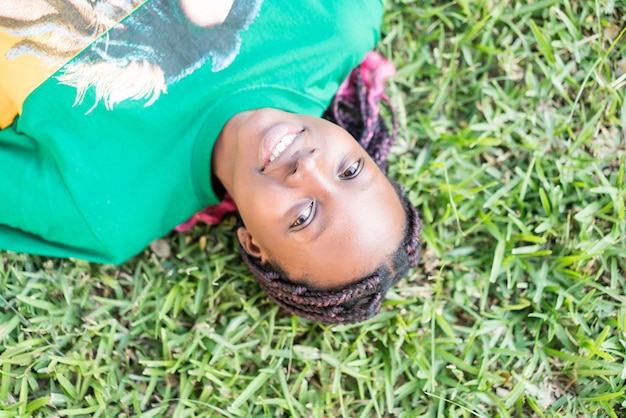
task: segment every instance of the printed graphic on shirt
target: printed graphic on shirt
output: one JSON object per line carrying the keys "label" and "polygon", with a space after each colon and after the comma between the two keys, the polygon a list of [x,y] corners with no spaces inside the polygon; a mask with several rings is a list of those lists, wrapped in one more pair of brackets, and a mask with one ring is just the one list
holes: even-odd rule
{"label": "printed graphic on shirt", "polygon": [[[167,86],[187,76],[210,60],[211,71],[217,72],[227,68],[240,52],[241,35],[257,17],[263,0],[117,0],[1,0],[9,5],[0,9],[0,28],[16,39],[4,54],[6,59],[12,60],[21,56],[36,57],[47,69],[29,84],[30,89],[20,95],[22,100],[42,82],[60,68],[59,82],[77,88],[75,105],[82,103],[90,90],[96,97],[90,111],[101,102],[109,109],[126,100],[137,100],[148,106],[155,102],[161,94],[167,93]],[[3,75],[2,66],[0,61],[0,75]]]}
{"label": "printed graphic on shirt", "polygon": [[88,45],[103,34],[146,0],[2,0],[0,7],[0,128],[8,126],[21,109],[24,101],[29,94]]}
{"label": "printed graphic on shirt", "polygon": [[210,2],[203,0],[152,0],[96,41],[86,50],[66,66],[58,78],[61,83],[77,88],[77,103],[82,103],[91,88],[96,94],[92,109],[102,100],[107,109],[113,109],[115,105],[127,100],[141,100],[144,106],[149,106],[163,94],[167,93],[167,86],[178,81],[209,61],[213,72],[218,72],[228,67],[239,53],[241,42],[241,32],[246,30],[258,14],[262,0],[226,0]]}
{"label": "printed graphic on shirt", "polygon": [[3,0],[3,6],[0,10],[0,27],[8,33],[20,40],[8,50],[6,54],[7,58],[12,59],[23,54],[33,55],[41,59],[44,64],[60,67],[84,48],[140,5],[145,0],[69,0],[65,1],[45,0]]}

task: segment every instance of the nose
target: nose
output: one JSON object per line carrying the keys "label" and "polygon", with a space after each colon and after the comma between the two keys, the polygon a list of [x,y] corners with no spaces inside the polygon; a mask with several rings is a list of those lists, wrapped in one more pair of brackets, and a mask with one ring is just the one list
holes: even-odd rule
{"label": "nose", "polygon": [[298,170],[302,173],[313,173],[318,172],[318,162],[320,153],[317,148],[313,148],[313,149],[305,151],[297,160],[296,167],[296,174]]}
{"label": "nose", "polygon": [[296,161],[294,171],[287,177],[288,185],[296,187],[304,183],[313,186],[322,186],[323,188],[327,188],[327,178],[322,166],[321,161],[322,158],[319,149],[315,148],[315,149],[305,151]]}

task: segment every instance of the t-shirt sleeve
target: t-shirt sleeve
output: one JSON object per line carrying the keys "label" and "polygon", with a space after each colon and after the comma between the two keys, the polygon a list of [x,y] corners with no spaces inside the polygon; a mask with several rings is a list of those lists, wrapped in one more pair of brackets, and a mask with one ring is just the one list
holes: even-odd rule
{"label": "t-shirt sleeve", "polygon": [[[17,132],[14,124],[0,131],[0,249],[59,257],[78,257],[108,263],[117,263],[122,261],[114,254],[108,253],[86,222],[54,160],[45,153],[34,139],[22,133]],[[67,219],[71,219],[71,225],[66,224]],[[73,237],[70,243],[67,236]],[[56,213],[61,216],[49,216]]]}

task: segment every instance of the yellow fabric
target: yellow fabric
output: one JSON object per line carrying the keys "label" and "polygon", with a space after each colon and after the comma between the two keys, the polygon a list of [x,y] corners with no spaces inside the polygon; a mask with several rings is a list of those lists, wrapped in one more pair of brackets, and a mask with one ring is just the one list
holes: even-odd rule
{"label": "yellow fabric", "polygon": [[11,59],[7,57],[7,51],[21,39],[14,37],[0,30],[0,129],[7,127],[21,111],[23,103],[28,95],[58,69],[56,68],[47,66],[38,58],[31,55],[21,55],[15,58]]}
{"label": "yellow fabric", "polygon": [[[9,96],[2,88],[0,85],[0,129],[3,129],[10,125],[17,114],[17,109]],[[1,73],[0,77],[2,77]]]}

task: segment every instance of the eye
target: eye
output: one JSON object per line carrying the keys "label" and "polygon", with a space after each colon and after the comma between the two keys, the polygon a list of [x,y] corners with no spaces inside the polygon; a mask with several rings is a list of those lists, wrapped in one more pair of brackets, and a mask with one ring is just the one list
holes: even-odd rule
{"label": "eye", "polygon": [[339,176],[342,179],[351,179],[357,176],[360,172],[362,168],[363,164],[363,160],[359,159],[347,167]]}
{"label": "eye", "polygon": [[311,201],[304,211],[299,215],[295,221],[291,224],[290,229],[295,230],[300,230],[307,226],[310,223],[314,216],[315,210],[315,202]]}

